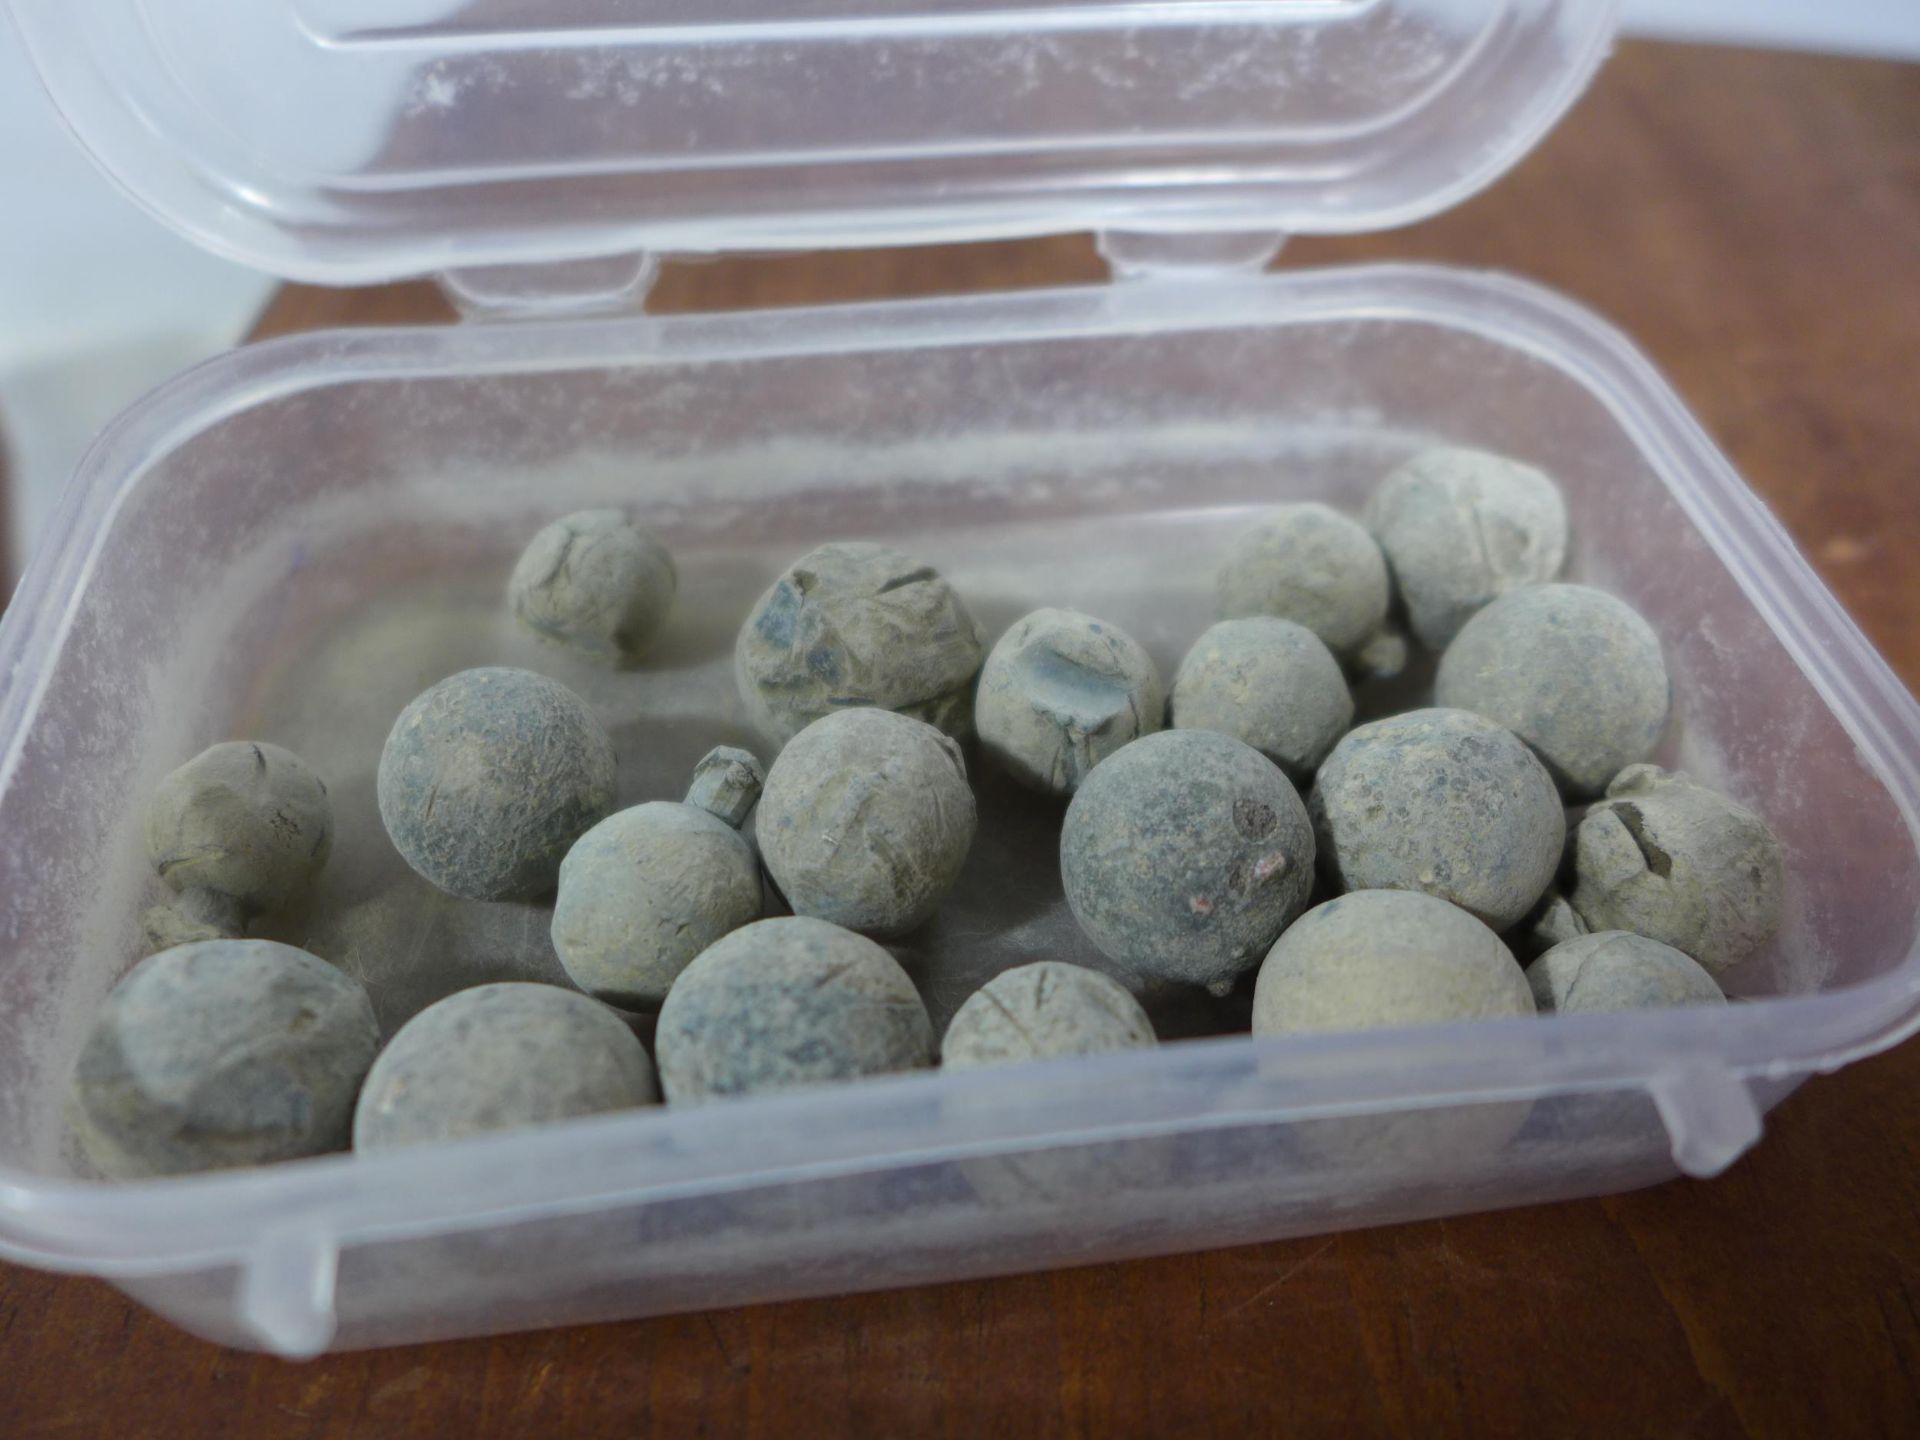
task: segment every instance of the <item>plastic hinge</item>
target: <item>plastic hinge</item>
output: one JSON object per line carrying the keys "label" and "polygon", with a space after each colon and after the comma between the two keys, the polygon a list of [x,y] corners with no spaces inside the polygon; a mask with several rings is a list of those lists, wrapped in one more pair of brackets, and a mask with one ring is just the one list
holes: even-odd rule
{"label": "plastic hinge", "polygon": [[1672,1156],[1682,1172],[1697,1178],[1709,1178],[1723,1172],[1758,1140],[1762,1132],[1762,1116],[1743,1078],[1718,1067],[1692,1066],[1668,1072],[1649,1082],[1648,1091],[1669,1134]]}
{"label": "plastic hinge", "polygon": [[480,320],[537,319],[638,313],[659,272],[659,256],[642,252],[549,264],[479,266],[445,271],[438,277],[443,288],[465,318]]}
{"label": "plastic hinge", "polygon": [[1108,263],[1116,279],[1200,279],[1262,272],[1279,253],[1287,237],[1279,231],[1256,231],[1205,233],[1162,233],[1110,230],[1097,233],[1097,250]]}
{"label": "plastic hinge", "polygon": [[289,1359],[312,1358],[326,1350],[336,1329],[335,1296],[338,1251],[332,1236],[316,1226],[277,1226],[261,1236],[245,1265],[238,1298],[240,1317],[269,1351]]}

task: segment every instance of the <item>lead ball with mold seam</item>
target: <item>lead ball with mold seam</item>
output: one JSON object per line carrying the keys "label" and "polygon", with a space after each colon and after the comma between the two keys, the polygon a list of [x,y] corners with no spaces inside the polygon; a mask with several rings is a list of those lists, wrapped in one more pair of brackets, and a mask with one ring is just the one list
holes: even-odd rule
{"label": "lead ball with mold seam", "polygon": [[1561,786],[1574,796],[1596,796],[1621,769],[1650,755],[1665,731],[1670,701],[1670,683],[1658,637],[1636,611],[1615,597],[1587,586],[1559,583],[1523,587],[1499,598],[1470,618],[1441,657],[1434,696],[1439,705],[1472,711],[1510,729],[1533,748]]}
{"label": "lead ball with mold seam", "polygon": [[485,900],[529,899],[553,889],[561,860],[580,835],[608,814],[614,801],[616,763],[610,738],[582,699],[560,683],[529,671],[502,666],[462,671],[427,689],[400,713],[381,753],[376,784],[379,811],[388,834],[407,863],[429,882],[458,897]]}
{"label": "lead ball with mold seam", "polygon": [[131,1179],[260,1164],[337,1150],[347,1143],[355,1096],[379,1046],[379,1029],[370,1000],[358,982],[309,953],[267,940],[217,939],[177,947],[143,960],[111,991],[95,1019],[77,1062],[68,1114],[88,1157],[110,1178]]}
{"label": "lead ball with mold seam", "polygon": [[1111,624],[1076,611],[1044,607],[1017,620],[993,647],[981,670],[975,698],[975,725],[982,748],[1026,787],[1061,797],[1072,793],[1096,764],[1139,736],[1161,728],[1166,696],[1154,661],[1135,640]]}
{"label": "lead ball with mold seam", "polygon": [[354,1150],[375,1152],[554,1122],[650,1104],[659,1099],[653,1068],[640,1041],[617,1015],[591,998],[556,986],[502,981],[458,991],[421,1011],[394,1035],[369,1071],[353,1113]]}
{"label": "lead ball with mold seam", "polygon": [[874,941],[824,921],[794,915],[758,921],[736,930],[697,957],[675,981],[662,1008],[655,1043],[661,1083],[669,1100],[676,1104],[806,1086],[928,1066],[934,1061],[934,1033],[924,1005],[900,964]]}
{"label": "lead ball with mold seam", "polygon": [[176,898],[149,910],[142,920],[150,947],[156,950],[194,941],[243,935],[251,919],[278,911],[304,894],[329,858],[334,826],[332,807],[324,782],[296,755],[274,744],[236,741],[213,745],[162,779],[148,805],[144,836],[150,860]]}
{"label": "lead ball with mold seam", "polygon": [[1365,519],[1384,552],[1415,637],[1430,650],[1442,651],[1475,612],[1510,589],[1554,579],[1564,563],[1568,531],[1565,503],[1555,482],[1541,470],[1471,448],[1436,448],[1417,454],[1390,473],[1369,501]]}
{"label": "lead ball with mold seam", "polygon": [[1558,791],[1537,757],[1512,733],[1470,712],[1438,708],[1408,712],[1358,727],[1341,740],[1321,768],[1309,799],[1322,865],[1341,890],[1398,889],[1423,891],[1460,906],[1497,930],[1506,930],[1528,913],[1555,876],[1565,843],[1565,817]]}
{"label": "lead ball with mold seam", "polygon": [[1093,1054],[1155,1045],[1156,1037],[1150,1020],[1136,999],[1113,978],[1085,967],[1053,961],[1040,961],[1001,972],[966,1000],[952,1018],[941,1044],[942,1068],[955,1069]]}
{"label": "lead ball with mold seam", "polygon": [[1677,949],[1631,931],[1596,932],[1569,939],[1540,955],[1525,973],[1540,1013],[1597,1013],[1691,1005],[1724,1005],[1727,1000],[1712,976],[1698,963]]}
{"label": "lead ball with mold seam", "polygon": [[537,533],[515,565],[508,586],[509,607],[517,619],[535,634],[609,666],[628,667],[643,658],[671,611],[677,587],[677,572],[670,553],[660,540],[613,508],[579,511],[556,520]]}
{"label": "lead ball with mold seam", "polygon": [[753,809],[764,783],[758,761],[747,751],[721,747],[702,758],[685,803],[656,801],[622,810],[595,825],[574,844],[562,862],[550,933],[556,954],[571,980],[597,999],[624,1009],[650,1009],[662,1003],[674,979],[698,954],[726,934],[759,917],[764,904],[759,859],[739,829]]}
{"label": "lead ball with mold seam", "polygon": [[899,712],[930,723],[958,739],[969,738],[972,720],[972,686],[984,655],[973,621],[953,587],[929,565],[883,545],[866,542],[834,542],[817,547],[794,562],[757,603],[739,633],[734,653],[737,688],[751,724],[774,745],[781,746],[811,723],[840,709],[864,705]]}
{"label": "lead ball with mold seam", "polygon": [[1313,881],[1314,841],[1305,806],[1284,774],[1256,750],[1228,736],[1200,730],[1172,730],[1141,738],[1095,768],[1068,809],[1060,840],[1063,885],[1075,918],[1100,951],[1139,979],[1197,985],[1223,996],[1305,906]]}
{"label": "lead ball with mold seam", "polygon": [[817,720],[787,745],[770,768],[754,826],[764,865],[794,912],[865,933],[888,937],[905,934],[926,921],[957,882],[975,834],[977,809],[958,744],[930,725],[891,711],[858,707]]}
{"label": "lead ball with mold seam", "polygon": [[1708,787],[1650,764],[1624,769],[1574,830],[1572,906],[1592,930],[1630,930],[1675,947],[1719,977],[1761,947],[1778,932],[1784,900],[1784,865],[1781,844],[1758,816]]}

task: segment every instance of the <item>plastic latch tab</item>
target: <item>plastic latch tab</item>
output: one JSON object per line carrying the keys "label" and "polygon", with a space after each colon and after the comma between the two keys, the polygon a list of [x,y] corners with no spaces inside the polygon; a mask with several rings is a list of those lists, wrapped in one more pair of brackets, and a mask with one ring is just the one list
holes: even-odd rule
{"label": "plastic latch tab", "polygon": [[1745,1082],[1739,1076],[1718,1067],[1694,1066],[1673,1070],[1652,1080],[1647,1089],[1669,1134],[1673,1159],[1684,1173],[1697,1178],[1710,1178],[1721,1173],[1758,1140],[1762,1132],[1762,1117]]}
{"label": "plastic latch tab", "polygon": [[488,320],[536,319],[638,313],[659,272],[659,255],[642,252],[558,263],[478,266],[443,271],[439,283],[467,319]]}
{"label": "plastic latch tab", "polygon": [[335,1296],[338,1251],[332,1236],[320,1227],[284,1225],[271,1228],[261,1236],[245,1264],[238,1297],[240,1318],[270,1351],[289,1359],[310,1359],[326,1350],[336,1329]]}
{"label": "plastic latch tab", "polygon": [[1279,231],[1250,231],[1199,233],[1157,233],[1106,229],[1096,236],[1097,250],[1108,263],[1116,279],[1218,278],[1224,275],[1259,273],[1280,253],[1286,237]]}

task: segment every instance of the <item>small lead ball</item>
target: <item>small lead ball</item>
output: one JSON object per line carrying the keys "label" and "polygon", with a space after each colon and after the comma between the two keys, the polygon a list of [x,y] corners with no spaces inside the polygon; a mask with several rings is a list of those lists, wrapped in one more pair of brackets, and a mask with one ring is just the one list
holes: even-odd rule
{"label": "small lead ball", "polygon": [[1596,796],[1623,767],[1647,758],[1666,728],[1671,688],[1659,641],[1650,626],[1631,607],[1605,592],[1574,584],[1546,584],[1523,587],[1498,598],[1467,621],[1440,660],[1435,695],[1439,705],[1472,711],[1508,728],[1533,748],[1559,783],[1573,796]]}
{"label": "small lead ball", "polygon": [[1717,977],[1770,941],[1779,928],[1784,900],[1783,853],[1779,842],[1758,815],[1680,774],[1649,765],[1634,765],[1621,772],[1576,828],[1573,839],[1574,884],[1567,898],[1593,931],[1628,930],[1662,942],[1689,955]]}
{"label": "small lead ball", "polygon": [[1101,952],[1140,980],[1195,985],[1224,996],[1306,904],[1314,872],[1314,840],[1306,809],[1286,776],[1259,752],[1232,737],[1201,730],[1171,730],[1141,738],[1097,767],[1075,795],[1062,827],[1060,850],[1064,891],[1075,918]]}
{"label": "small lead ball", "polygon": [[1606,931],[1571,938],[1542,954],[1526,969],[1527,978],[1540,1013],[1598,1013],[1692,1005],[1725,1005],[1726,999],[1713,977],[1691,957],[1659,941],[1627,931]]}
{"label": "small lead ball", "polygon": [[1061,962],[1042,961],[1001,972],[968,999],[953,1016],[941,1045],[942,1067],[953,1069],[1096,1054],[1155,1045],[1156,1037],[1149,1017],[1125,987],[1101,972]]}
{"label": "small lead ball", "polygon": [[340,1149],[348,1139],[354,1100],[380,1043],[371,1001],[360,984],[322,960],[290,946],[261,940],[219,939],[177,947],[142,960],[107,996],[84,1043],[75,1073],[70,1111],[78,1137],[91,1160],[110,1178],[129,1179],[261,1164]]}
{"label": "small lead ball", "polygon": [[1202,634],[1185,657],[1175,678],[1170,702],[1173,728],[1213,730],[1245,741],[1280,767],[1297,784],[1306,783],[1351,724],[1355,707],[1341,668],[1324,643],[1310,629],[1289,621],[1263,616],[1218,622]]}
{"label": "small lead ball", "polygon": [[864,706],[898,712],[927,722],[960,739],[971,732],[973,684],[983,653],[974,622],[950,584],[930,566],[885,546],[862,541],[824,544],[796,560],[757,603],[738,635],[735,652],[736,682],[749,720],[774,746],[782,745],[812,722],[841,709]]}
{"label": "small lead ball", "polygon": [[1385,479],[1369,503],[1366,519],[1388,561],[1415,637],[1430,650],[1442,651],[1474,613],[1509,590],[1554,579],[1564,562],[1568,527],[1564,501],[1554,481],[1540,470],[1494,455],[1467,449],[1443,448],[1424,451],[1401,465]]}
{"label": "small lead ball", "polygon": [[183,943],[243,935],[252,919],[281,910],[307,891],[329,857],[335,823],[325,783],[296,755],[276,745],[251,742],[225,742],[209,748],[164,778],[149,803],[145,824],[146,848],[154,867],[176,898],[147,912],[143,921],[150,949],[161,950]]}
{"label": "small lead ball", "polygon": [[702,951],[729,932],[759,917],[763,903],[759,859],[739,830],[760,795],[763,780],[757,760],[746,751],[722,747],[711,752],[698,765],[686,803],[651,802],[617,812],[588,830],[570,849],[560,867],[558,893],[550,932],[555,951],[568,976],[585,991],[609,1005],[642,1010],[659,1006],[677,975]]}
{"label": "small lead ball", "polygon": [[794,912],[883,938],[905,934],[926,921],[958,880],[976,831],[976,808],[959,745],[931,725],[884,709],[846,709],[815,722],[786,745],[769,771],[756,819],[756,835],[766,867]]}
{"label": "small lead ball", "polygon": [[796,916],[761,920],[735,931],[701,954],[676,980],[661,1011],[655,1044],[661,1084],[674,1104],[793,1088],[929,1066],[935,1055],[931,1021],[908,975],[886,950],[867,938],[823,921]]}
{"label": "small lead ball", "polygon": [[507,982],[483,985],[455,993],[431,1005],[401,1027],[371,1067],[353,1114],[353,1145],[357,1152],[382,1151],[559,1121],[651,1104],[659,1099],[654,1070],[640,1041],[617,1015],[587,996],[543,984]]}
{"label": "small lead ball", "polygon": [[1363,525],[1325,504],[1308,502],[1283,505],[1251,518],[1228,548],[1216,577],[1216,611],[1223,621],[1261,615],[1293,622],[1313,632],[1336,656],[1365,673],[1393,674],[1404,661],[1404,645],[1396,644],[1387,625],[1391,594],[1388,566],[1379,544]]}
{"label": "small lead ball", "polygon": [[441,889],[462,898],[488,900],[529,899],[553,890],[562,858],[578,837],[610,812],[615,794],[615,758],[610,738],[582,699],[558,682],[525,670],[492,666],[460,672],[426,690],[402,711],[385,743],[376,777],[380,816],[399,853],[416,872]]}
{"label": "small lead ball", "polygon": [[509,606],[518,620],[539,637],[573,649],[601,663],[618,667],[630,666],[643,657],[668,617],[677,590],[677,574],[670,552],[653,534],[629,521],[619,510],[599,509],[572,513],[541,529],[520,557],[509,580]]}
{"label": "small lead ball", "polygon": [[1166,699],[1157,667],[1143,648],[1118,627],[1076,611],[1044,607],[1017,620],[994,646],[981,669],[975,702],[975,724],[982,748],[1025,787],[1056,796],[1071,795],[1094,766],[1132,740],[1160,729]]}

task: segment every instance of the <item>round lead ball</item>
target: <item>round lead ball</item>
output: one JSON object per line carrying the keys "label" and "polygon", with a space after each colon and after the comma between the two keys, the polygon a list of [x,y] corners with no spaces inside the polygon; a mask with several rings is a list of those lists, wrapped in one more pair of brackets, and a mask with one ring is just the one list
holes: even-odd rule
{"label": "round lead ball", "polygon": [[462,990],[433,1004],[402,1026],[371,1067],[354,1111],[352,1141],[357,1152],[374,1152],[545,1124],[655,1103],[658,1093],[653,1068],[642,1045],[623,1020],[598,1002],[574,992],[537,983],[503,982]]}
{"label": "round lead ball", "polygon": [[661,1081],[668,1099],[675,1104],[806,1086],[929,1066],[934,1058],[934,1037],[928,1014],[907,974],[886,950],[867,938],[823,921],[798,916],[761,920],[735,931],[701,954],[677,979],[661,1012],[655,1043]]}
{"label": "round lead ball", "polygon": [[941,1063],[945,1069],[968,1069],[981,1066],[1061,1058],[1153,1046],[1157,1040],[1150,1020],[1136,999],[1113,978],[1085,967],[1043,960],[1002,972],[973,994],[954,1015],[941,1044]]}
{"label": "round lead ball", "polygon": [[88,1157],[110,1178],[133,1179],[262,1164],[337,1150],[347,1143],[355,1096],[379,1046],[379,1030],[370,1000],[360,984],[322,960],[294,947],[261,940],[219,939],[179,946],[143,960],[108,995],[80,1052],[69,1113]]}
{"label": "round lead ball", "polygon": [[1306,809],[1286,776],[1255,749],[1228,736],[1200,730],[1173,730],[1143,737],[1098,766],[1076,793],[1063,824],[1060,849],[1065,894],[1077,922],[1103,954],[1139,979],[1201,986],[1223,996],[1305,906],[1313,882],[1314,840]]}
{"label": "round lead ball", "polygon": [[642,659],[672,610],[678,577],[670,552],[660,540],[613,508],[575,512],[551,523],[537,533],[517,562],[508,584],[509,605],[516,618],[534,634],[609,666],[627,667]]}
{"label": "round lead ball", "polygon": [[402,710],[385,744],[376,778],[380,816],[399,853],[416,872],[444,891],[464,898],[484,900],[530,899],[553,890],[561,861],[576,839],[611,810],[615,793],[615,758],[611,741],[583,700],[555,680],[521,669],[490,667],[459,672],[428,689]]}
{"label": "round lead ball", "polygon": [[866,708],[838,712],[813,723],[782,750],[769,772],[754,826],[765,866],[794,912],[878,937],[904,935],[928,919],[959,878],[976,830],[976,807],[958,744],[933,726],[890,711]]}

